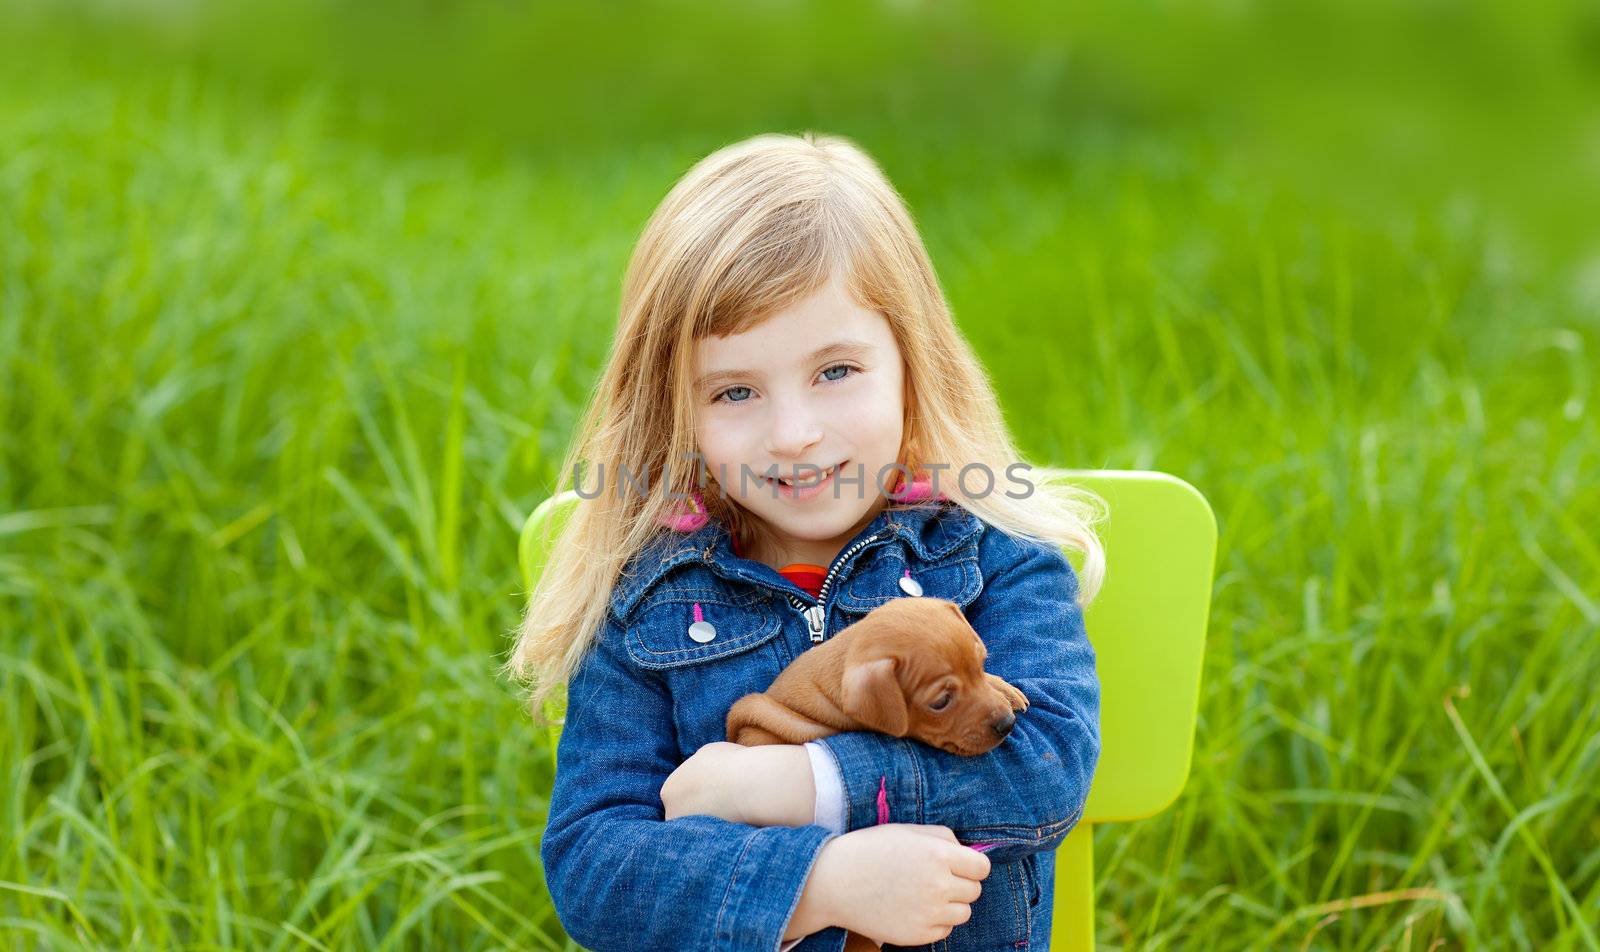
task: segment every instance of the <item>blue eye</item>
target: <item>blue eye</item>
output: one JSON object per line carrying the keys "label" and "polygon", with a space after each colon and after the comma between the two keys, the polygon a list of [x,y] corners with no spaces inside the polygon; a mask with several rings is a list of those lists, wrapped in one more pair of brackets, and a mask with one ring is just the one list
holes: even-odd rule
{"label": "blue eye", "polygon": [[[840,364],[825,369],[822,373],[824,379],[834,381],[842,379],[856,368],[846,364]],[[837,370],[847,371],[836,376],[829,376],[832,372]]]}
{"label": "blue eye", "polygon": [[[729,388],[721,392],[715,399],[721,402],[744,402],[748,397],[750,391],[749,387],[741,385]],[[735,398],[729,396],[738,392],[743,392],[746,396]]]}

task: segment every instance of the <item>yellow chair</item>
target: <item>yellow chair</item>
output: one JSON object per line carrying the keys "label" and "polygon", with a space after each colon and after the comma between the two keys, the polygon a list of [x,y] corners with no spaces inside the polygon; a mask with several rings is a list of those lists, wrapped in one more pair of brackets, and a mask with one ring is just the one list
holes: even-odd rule
{"label": "yellow chair", "polygon": [[[1052,948],[1080,952],[1094,949],[1093,825],[1136,820],[1157,814],[1178,798],[1190,767],[1216,544],[1216,522],[1206,499],[1190,484],[1164,473],[1140,471],[1067,471],[1066,480],[1097,492],[1108,503],[1109,519],[1098,529],[1108,558],[1106,582],[1085,615],[1086,632],[1095,649],[1102,694],[1101,726],[1102,748],[1083,817],[1057,850]],[[530,591],[546,560],[548,540],[554,538],[578,497],[571,490],[545,500],[525,522],[518,545],[525,588]],[[1081,572],[1081,556],[1071,551],[1068,557]]]}

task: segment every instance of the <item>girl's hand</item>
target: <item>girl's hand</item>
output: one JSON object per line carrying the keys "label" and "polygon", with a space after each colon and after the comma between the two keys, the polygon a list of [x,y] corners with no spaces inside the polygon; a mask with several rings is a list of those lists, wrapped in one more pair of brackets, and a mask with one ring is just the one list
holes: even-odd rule
{"label": "girl's hand", "polygon": [[802,745],[767,745],[748,747],[728,742],[713,742],[700,748],[670,775],[660,791],[666,820],[689,815],[709,815],[735,822],[759,826],[801,826],[814,822],[815,786],[807,753]]}
{"label": "girl's hand", "polygon": [[946,826],[890,823],[859,829],[828,840],[819,854],[784,938],[794,938],[834,925],[858,932],[886,945],[919,946],[945,939],[955,926],[970,920],[972,903],[981,895],[981,882],[990,873],[990,862],[986,855],[958,842],[952,830]]}

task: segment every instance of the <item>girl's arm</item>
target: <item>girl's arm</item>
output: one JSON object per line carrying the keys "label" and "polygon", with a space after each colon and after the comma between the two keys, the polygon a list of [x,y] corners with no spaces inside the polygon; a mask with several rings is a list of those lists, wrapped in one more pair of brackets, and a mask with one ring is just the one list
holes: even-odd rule
{"label": "girl's arm", "polygon": [[[669,697],[658,676],[633,665],[621,647],[621,631],[609,618],[598,640],[569,682],[566,718],[557,750],[558,765],[541,850],[547,885],[560,922],[573,939],[596,952],[674,949],[779,948],[822,847],[835,836],[817,825],[755,827],[701,814],[665,821],[658,792],[677,764]],[[616,926],[626,910],[627,929]]]}
{"label": "girl's arm", "polygon": [[675,769],[660,791],[666,819],[701,813],[756,826],[800,826],[814,822],[816,794],[810,758],[804,745],[777,744],[745,747],[731,742],[715,742],[704,745]]}

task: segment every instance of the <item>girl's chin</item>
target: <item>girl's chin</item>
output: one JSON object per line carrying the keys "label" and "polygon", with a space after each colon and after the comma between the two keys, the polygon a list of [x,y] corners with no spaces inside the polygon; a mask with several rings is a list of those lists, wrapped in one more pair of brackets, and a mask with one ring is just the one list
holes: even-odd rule
{"label": "girl's chin", "polygon": [[869,507],[862,501],[829,498],[812,500],[801,505],[790,505],[780,500],[761,499],[756,506],[745,501],[745,508],[759,518],[769,527],[797,539],[816,541],[831,539],[848,530],[865,515]]}
{"label": "girl's chin", "polygon": [[852,501],[847,505],[841,501],[825,516],[802,513],[793,515],[794,533],[797,537],[805,536],[817,539],[838,539],[842,536],[853,534],[867,525],[881,508],[869,504]]}

